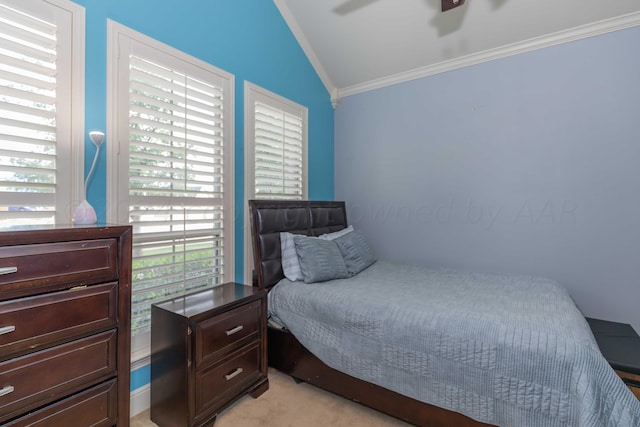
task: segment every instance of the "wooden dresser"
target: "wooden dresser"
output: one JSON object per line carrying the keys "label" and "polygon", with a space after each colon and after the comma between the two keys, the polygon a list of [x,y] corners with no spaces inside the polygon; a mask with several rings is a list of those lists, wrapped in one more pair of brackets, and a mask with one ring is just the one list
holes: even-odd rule
{"label": "wooden dresser", "polygon": [[255,398],[268,389],[266,350],[266,291],[234,283],[228,283],[212,289],[195,293],[152,306],[151,329],[151,420],[162,427],[195,426],[212,425],[220,411],[246,393]]}
{"label": "wooden dresser", "polygon": [[7,426],[115,426],[129,426],[131,254],[132,232],[130,226],[97,226],[79,227],[50,226],[0,230],[0,425]]}

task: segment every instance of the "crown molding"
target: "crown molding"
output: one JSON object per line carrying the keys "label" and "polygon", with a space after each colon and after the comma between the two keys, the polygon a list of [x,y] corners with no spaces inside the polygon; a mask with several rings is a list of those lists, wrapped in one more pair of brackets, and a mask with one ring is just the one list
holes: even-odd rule
{"label": "crown molding", "polygon": [[404,82],[421,78],[489,61],[503,58],[531,51],[603,34],[640,25],[640,12],[636,12],[625,15],[581,26],[516,43],[468,55],[454,59],[400,73],[363,83],[339,89],[332,96],[332,101],[336,106],[341,98]]}
{"label": "crown molding", "polygon": [[273,0],[280,13],[313,67],[329,93],[331,97],[332,104],[337,105],[337,100],[334,101],[333,94],[337,93],[337,89],[311,46],[303,32],[302,29],[287,5],[285,0]]}

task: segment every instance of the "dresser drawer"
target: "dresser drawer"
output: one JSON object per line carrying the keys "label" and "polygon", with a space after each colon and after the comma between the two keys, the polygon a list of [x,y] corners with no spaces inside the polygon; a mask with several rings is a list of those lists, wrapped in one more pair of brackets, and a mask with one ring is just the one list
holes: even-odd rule
{"label": "dresser drawer", "polygon": [[108,331],[103,333],[74,341],[0,363],[0,423],[24,412],[66,396],[116,375],[116,331]]}
{"label": "dresser drawer", "polygon": [[117,283],[112,283],[83,288],[0,302],[0,360],[4,360],[13,355],[32,350],[71,338],[115,327],[117,322]]}
{"label": "dresser drawer", "polygon": [[260,377],[260,343],[256,343],[240,350],[220,363],[196,372],[195,379],[195,408],[196,414],[203,413],[210,407],[217,407],[224,404],[235,396],[246,386]]}
{"label": "dresser drawer", "polygon": [[109,281],[118,280],[118,239],[96,239],[54,243],[49,243],[0,247],[0,295],[3,300],[27,295],[31,295],[49,290],[81,284],[92,284]]}
{"label": "dresser drawer", "polygon": [[234,309],[213,318],[195,324],[196,343],[195,348],[195,362],[197,368],[217,359],[225,354],[242,346],[259,337],[260,327],[260,319],[261,301],[256,301]]}
{"label": "dresser drawer", "polygon": [[106,427],[115,425],[117,413],[117,383],[115,379],[89,389],[22,417],[5,424],[6,427],[46,427],[79,426]]}

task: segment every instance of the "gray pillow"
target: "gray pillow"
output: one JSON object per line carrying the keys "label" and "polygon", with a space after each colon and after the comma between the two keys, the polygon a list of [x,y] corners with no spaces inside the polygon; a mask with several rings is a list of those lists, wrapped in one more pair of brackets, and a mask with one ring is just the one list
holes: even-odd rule
{"label": "gray pillow", "polygon": [[321,282],[329,280],[349,277],[349,273],[339,249],[334,241],[305,236],[295,236],[293,238],[304,282],[309,283]]}
{"label": "gray pillow", "polygon": [[366,239],[363,233],[357,229],[333,240],[337,245],[341,253],[350,275],[355,275],[362,271],[374,263],[376,260],[375,254]]}

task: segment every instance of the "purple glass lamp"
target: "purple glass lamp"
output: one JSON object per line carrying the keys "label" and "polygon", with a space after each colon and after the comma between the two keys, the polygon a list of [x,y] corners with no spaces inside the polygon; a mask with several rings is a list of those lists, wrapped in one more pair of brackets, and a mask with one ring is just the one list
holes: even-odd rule
{"label": "purple glass lamp", "polygon": [[84,182],[84,200],[75,208],[73,215],[73,223],[77,225],[86,225],[95,224],[97,220],[96,212],[87,200],[87,186],[94,170],[99,153],[100,146],[104,139],[104,133],[100,131],[91,131],[89,134],[90,139],[96,147],[96,150],[92,165],[88,174]]}

